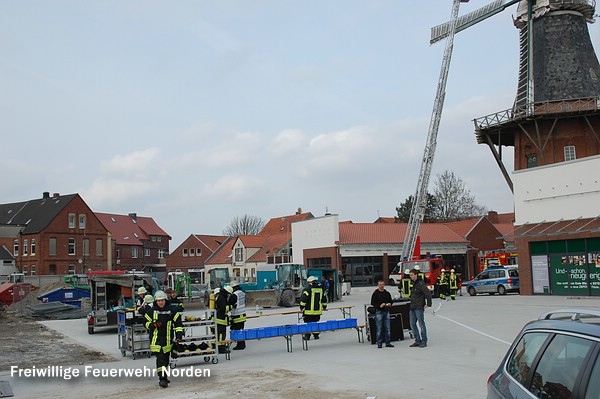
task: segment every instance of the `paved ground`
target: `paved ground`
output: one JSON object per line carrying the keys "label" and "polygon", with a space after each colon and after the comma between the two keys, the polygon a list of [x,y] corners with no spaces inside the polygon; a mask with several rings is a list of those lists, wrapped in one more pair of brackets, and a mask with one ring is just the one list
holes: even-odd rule
{"label": "paved ground", "polygon": [[[425,312],[430,342],[427,348],[409,348],[410,338],[395,343],[395,348],[378,349],[368,343],[358,344],[355,330],[324,333],[319,341],[310,341],[309,351],[302,351],[300,337],[294,337],[294,353],[287,353],[283,337],[248,342],[247,350],[233,352],[230,362],[221,357],[217,365],[196,362],[197,357],[179,361],[178,370],[210,370],[210,376],[173,378],[168,390],[159,389],[154,378],[105,378],[81,377],[68,381],[58,378],[53,379],[11,378],[8,372],[0,372],[0,380],[9,381],[17,398],[24,398],[137,397],[148,399],[169,396],[175,398],[365,398],[372,396],[379,398],[444,398],[485,397],[485,384],[523,324],[545,311],[562,307],[590,307],[600,309],[600,299],[509,295],[503,296],[463,296],[445,303],[435,298],[433,308]],[[123,358],[118,348],[116,334],[110,331],[88,336],[84,320],[43,321],[48,327],[65,335],[68,342],[74,342],[115,357],[117,361],[111,363],[91,364],[92,369],[130,369],[153,368],[155,358],[133,360],[130,356]],[[353,317],[364,323],[364,303],[369,302],[372,289],[354,289],[351,295],[332,305],[353,305]],[[296,316],[263,317],[249,321],[248,327],[289,324],[296,322]],[[333,310],[325,314],[325,319],[341,319],[340,311]]]}

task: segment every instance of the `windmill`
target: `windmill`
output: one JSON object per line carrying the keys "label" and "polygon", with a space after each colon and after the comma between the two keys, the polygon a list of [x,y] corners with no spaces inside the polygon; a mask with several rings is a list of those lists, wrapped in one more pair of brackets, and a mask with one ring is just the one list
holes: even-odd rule
{"label": "windmill", "polygon": [[[557,162],[549,157],[549,140],[557,135],[556,126],[568,118],[572,123],[573,115],[580,117],[600,144],[600,140],[594,120],[599,110],[597,100],[600,96],[600,66],[590,40],[587,23],[593,22],[596,0],[496,0],[481,8],[432,28],[430,44],[445,39],[452,41],[455,34],[489,18],[518,3],[514,24],[519,30],[519,66],[516,97],[512,108],[474,120],[478,143],[488,145],[510,189],[514,192],[513,183],[502,160],[502,146],[515,146],[515,169]],[[402,259],[410,259],[414,251],[418,231],[424,210],[427,185],[431,166],[426,150],[423,165],[428,164],[429,169],[422,167],[413,208],[410,217],[402,251]],[[587,154],[600,153],[600,148],[585,149]],[[527,165],[521,165],[522,156],[527,156]]]}

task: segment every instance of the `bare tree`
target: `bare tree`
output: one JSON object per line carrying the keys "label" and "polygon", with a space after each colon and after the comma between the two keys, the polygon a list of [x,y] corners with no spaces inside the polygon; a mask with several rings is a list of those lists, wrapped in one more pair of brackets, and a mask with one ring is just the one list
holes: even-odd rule
{"label": "bare tree", "polygon": [[241,217],[235,217],[227,227],[223,231],[223,235],[231,236],[244,235],[257,235],[264,226],[265,222],[260,217],[247,214]]}
{"label": "bare tree", "polygon": [[437,175],[434,185],[434,193],[436,209],[435,212],[435,218],[441,221],[450,221],[470,217],[483,215],[486,211],[485,207],[478,205],[475,201],[475,196],[471,194],[460,177],[456,176],[453,172],[447,170],[442,173]]}

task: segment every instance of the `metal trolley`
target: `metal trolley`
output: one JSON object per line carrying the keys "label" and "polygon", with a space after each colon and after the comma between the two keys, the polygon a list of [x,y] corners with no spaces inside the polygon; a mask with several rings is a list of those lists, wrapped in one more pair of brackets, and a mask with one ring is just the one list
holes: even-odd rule
{"label": "metal trolley", "polygon": [[205,362],[211,362],[214,364],[218,364],[217,349],[217,335],[216,310],[205,310],[198,316],[185,316],[183,323],[185,335],[181,342],[176,344],[173,349],[170,364],[170,368],[175,368],[177,364],[178,359],[197,356],[202,357]]}
{"label": "metal trolley", "polygon": [[138,356],[151,357],[150,344],[150,340],[148,331],[143,323],[143,319],[134,310],[119,310],[117,314],[118,338],[118,343],[122,356],[126,356],[127,352],[131,352],[134,360]]}

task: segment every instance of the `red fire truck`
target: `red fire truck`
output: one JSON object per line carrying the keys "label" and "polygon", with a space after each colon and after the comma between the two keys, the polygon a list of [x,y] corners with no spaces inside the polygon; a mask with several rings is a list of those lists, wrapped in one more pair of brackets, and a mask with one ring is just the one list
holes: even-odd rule
{"label": "red fire truck", "polygon": [[406,269],[411,270],[417,266],[424,275],[424,279],[425,283],[432,292],[434,292],[435,284],[442,268],[444,268],[444,259],[440,256],[437,257],[399,262],[392,272],[389,277],[389,283],[397,286],[401,286],[401,281],[404,277],[404,272]]}
{"label": "red fire truck", "polygon": [[479,257],[479,270],[477,271],[477,275],[490,266],[501,266],[518,265],[518,257],[517,252],[503,251],[488,251],[484,255]]}

